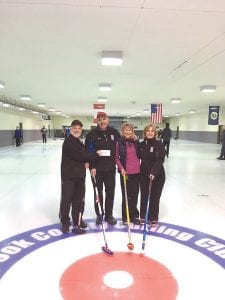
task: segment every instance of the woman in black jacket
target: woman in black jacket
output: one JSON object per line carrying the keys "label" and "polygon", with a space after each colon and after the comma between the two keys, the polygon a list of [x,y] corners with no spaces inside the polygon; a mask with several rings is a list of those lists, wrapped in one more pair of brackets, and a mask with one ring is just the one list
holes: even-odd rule
{"label": "woman in black jacket", "polygon": [[149,191],[150,179],[152,183],[150,198],[150,202],[148,216],[148,220],[152,226],[157,225],[159,210],[159,206],[160,198],[165,181],[165,173],[163,165],[164,160],[165,156],[165,150],[163,145],[161,141],[157,140],[157,128],[152,124],[150,124],[145,127],[143,132],[144,140],[140,144],[141,171],[140,182],[141,194],[140,213],[141,223],[145,223],[145,216],[147,207],[147,203],[149,196]]}

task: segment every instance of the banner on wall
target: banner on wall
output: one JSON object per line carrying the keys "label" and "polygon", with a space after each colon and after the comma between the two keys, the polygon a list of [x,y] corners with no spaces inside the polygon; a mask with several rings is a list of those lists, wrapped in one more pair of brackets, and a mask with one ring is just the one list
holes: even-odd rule
{"label": "banner on wall", "polygon": [[219,123],[219,108],[221,107],[217,106],[209,106],[208,121],[208,125],[218,125]]}
{"label": "banner on wall", "polygon": [[99,103],[95,104],[93,104],[94,114],[93,123],[97,123],[97,114],[99,111],[103,111],[104,113],[105,109],[105,104]]}

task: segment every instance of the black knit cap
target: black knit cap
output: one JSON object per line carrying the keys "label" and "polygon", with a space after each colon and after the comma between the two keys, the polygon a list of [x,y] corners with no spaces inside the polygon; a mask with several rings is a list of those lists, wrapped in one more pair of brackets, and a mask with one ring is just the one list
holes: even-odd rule
{"label": "black knit cap", "polygon": [[71,124],[71,126],[75,126],[78,125],[82,127],[83,127],[83,123],[82,125],[81,121],[77,120],[73,120]]}

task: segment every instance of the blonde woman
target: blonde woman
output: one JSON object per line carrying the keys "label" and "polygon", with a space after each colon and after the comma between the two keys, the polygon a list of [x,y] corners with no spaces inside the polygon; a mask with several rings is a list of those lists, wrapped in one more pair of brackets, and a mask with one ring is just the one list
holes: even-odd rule
{"label": "blonde woman", "polygon": [[126,176],[126,183],[128,200],[129,214],[130,220],[135,224],[140,224],[139,216],[139,212],[137,208],[139,189],[140,167],[140,162],[138,152],[139,141],[137,139],[134,132],[134,126],[130,123],[124,123],[121,128],[121,138],[117,141],[116,148],[116,162],[118,169],[120,173],[120,178],[122,197],[122,219],[124,224],[128,223],[127,222],[126,209],[125,195],[124,186],[124,180],[123,176]]}
{"label": "blonde woman", "polygon": [[140,144],[141,171],[140,180],[141,195],[140,212],[141,223],[145,223],[145,218],[149,193],[149,187],[150,179],[152,183],[148,216],[148,220],[151,225],[156,226],[158,221],[159,209],[159,204],[162,191],[165,181],[165,173],[163,165],[165,156],[165,150],[163,145],[161,141],[157,140],[157,128],[152,124],[148,124],[150,125],[145,126],[143,133],[144,140]]}

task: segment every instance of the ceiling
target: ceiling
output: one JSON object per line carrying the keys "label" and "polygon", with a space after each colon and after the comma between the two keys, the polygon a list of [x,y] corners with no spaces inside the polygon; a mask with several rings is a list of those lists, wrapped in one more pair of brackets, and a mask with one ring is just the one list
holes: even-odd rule
{"label": "ceiling", "polygon": [[[225,107],[225,0],[219,0],[144,0],[69,0],[63,1],[55,0],[0,1],[0,80],[5,81],[5,88],[0,90],[0,94],[18,101],[21,94],[32,95],[31,105],[36,105],[40,102],[46,103],[46,109],[53,107],[66,114],[80,116],[84,115],[93,116],[93,104],[97,102],[98,97],[107,96],[106,110],[110,116],[126,116],[138,113],[145,117],[144,109],[148,109],[151,103],[163,103],[163,114],[172,116],[176,113],[187,114],[191,108],[199,112],[208,112],[208,105],[219,105]],[[103,50],[114,51],[123,51],[123,64],[119,66],[101,66],[101,54]],[[201,93],[199,87],[206,84],[216,85],[216,92],[208,94]],[[99,83],[112,83],[112,92],[100,92],[98,88]],[[170,98],[182,98],[182,103],[176,104],[170,103]]]}

